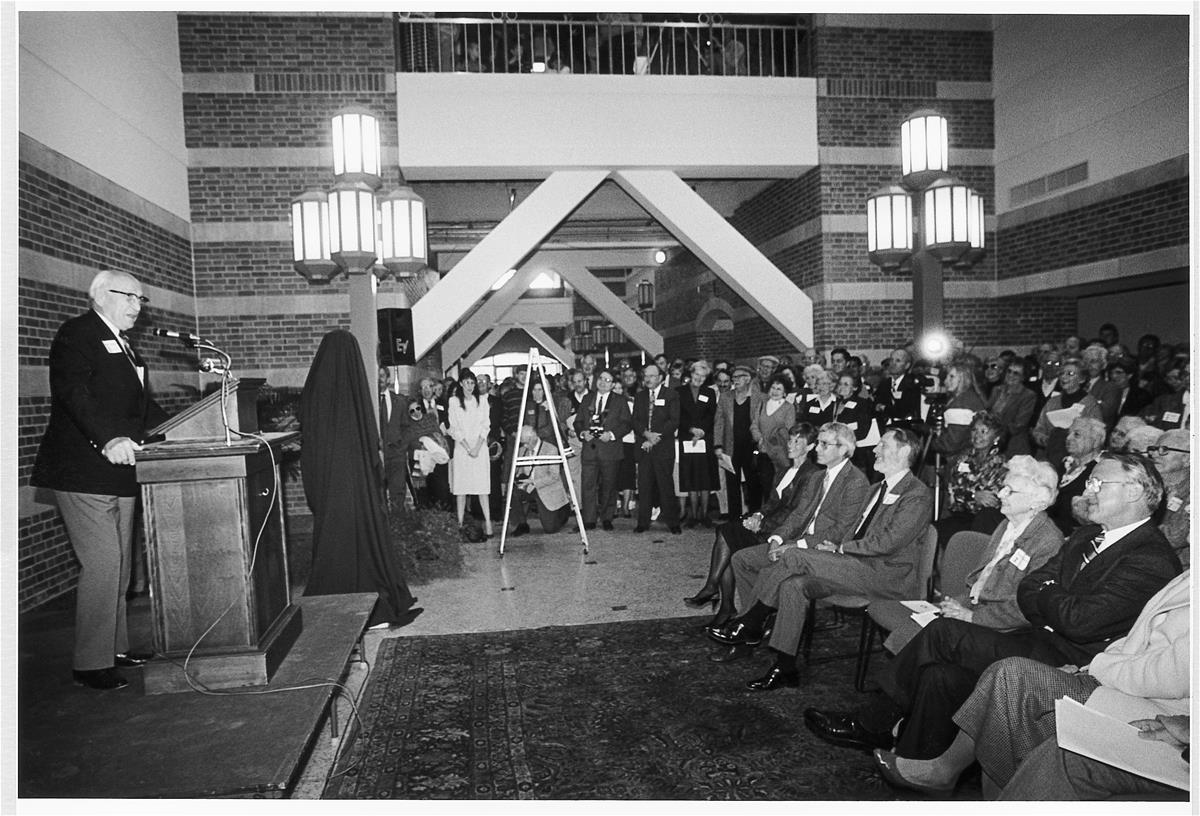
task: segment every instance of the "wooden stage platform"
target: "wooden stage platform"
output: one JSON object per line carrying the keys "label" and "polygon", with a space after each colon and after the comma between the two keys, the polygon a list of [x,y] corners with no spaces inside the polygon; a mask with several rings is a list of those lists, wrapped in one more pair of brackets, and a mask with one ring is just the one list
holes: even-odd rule
{"label": "wooden stage platform", "polygon": [[[304,629],[269,684],[254,691],[312,684],[313,688],[272,693],[206,695],[192,691],[144,696],[139,668],[122,670],[131,683],[122,690],[99,692],[74,686],[71,675],[73,609],[68,598],[23,615],[19,624],[18,797],[115,798],[287,797],[296,783],[334,696],[333,683],[343,678],[375,602],[375,593],[299,598]],[[130,606],[130,636],[134,650],[150,647],[150,602],[143,597]]]}

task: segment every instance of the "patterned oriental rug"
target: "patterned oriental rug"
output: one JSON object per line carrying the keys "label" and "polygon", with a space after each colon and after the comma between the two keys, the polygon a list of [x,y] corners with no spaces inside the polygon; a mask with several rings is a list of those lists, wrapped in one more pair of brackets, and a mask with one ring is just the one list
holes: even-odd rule
{"label": "patterned oriental rug", "polygon": [[[730,664],[714,664],[706,658],[716,647],[700,631],[700,617],[462,635],[384,639],[360,706],[364,726],[327,785],[324,799],[724,800],[887,800],[903,798],[872,771],[870,755],[826,745],[808,732],[801,718],[806,705],[852,710],[864,700],[852,685],[853,659],[817,664],[801,675],[801,687],[757,694],[743,690],[744,681],[765,672],[770,660],[764,654]],[[857,645],[858,621],[817,632],[813,657],[852,653]],[[959,798],[978,799],[978,781],[959,786]]]}

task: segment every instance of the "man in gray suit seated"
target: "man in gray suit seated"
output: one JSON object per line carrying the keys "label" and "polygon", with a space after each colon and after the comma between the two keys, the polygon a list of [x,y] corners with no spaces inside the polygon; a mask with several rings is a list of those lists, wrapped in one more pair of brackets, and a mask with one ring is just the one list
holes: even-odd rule
{"label": "man in gray suit seated", "polygon": [[[755,692],[799,685],[795,659],[810,599],[837,594],[866,595],[883,598],[909,597],[924,589],[912,586],[921,556],[921,544],[932,517],[932,492],[912,474],[911,468],[922,451],[918,437],[906,428],[892,428],[884,434],[875,452],[875,469],[884,477],[842,535],[781,540],[774,548],[779,557],[776,565],[754,576],[750,556],[739,553],[733,562],[738,587],[754,586],[748,596],[754,603],[743,615],[709,636],[723,643],[754,643],[765,639],[776,652],[776,663],[765,676],[749,681],[746,687]],[[777,610],[775,625],[765,632],[768,617]],[[818,506],[817,517],[825,510]]]}

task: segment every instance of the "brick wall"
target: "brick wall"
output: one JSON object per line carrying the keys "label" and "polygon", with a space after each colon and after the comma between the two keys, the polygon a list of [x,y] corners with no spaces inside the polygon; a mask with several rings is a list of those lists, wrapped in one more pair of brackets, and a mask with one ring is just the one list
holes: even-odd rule
{"label": "brick wall", "polygon": [[1168,181],[1100,202],[1001,230],[997,237],[997,269],[1002,279],[1168,247],[1186,245],[1190,241],[1188,202],[1189,179],[1185,177]]}
{"label": "brick wall", "polygon": [[[29,162],[19,164],[18,224],[21,249],[87,269],[120,268],[133,272],[145,284],[188,297],[192,293],[190,241],[150,221],[120,203],[90,192]],[[57,509],[35,509],[18,521],[18,605],[23,611],[72,590],[79,571]],[[17,349],[19,364],[34,376],[39,369],[48,380],[47,360],[51,343],[61,323],[88,310],[88,297],[75,280],[60,283],[50,279],[18,275]],[[195,355],[172,341],[151,337],[145,329],[150,325],[191,325],[192,317],[151,302],[130,338],[154,372],[179,371],[179,382],[194,381]],[[27,489],[36,452],[49,417],[50,397],[37,392],[18,394],[17,453],[18,487]],[[182,385],[155,394],[169,413],[195,400],[195,394]]]}
{"label": "brick wall", "polygon": [[178,23],[181,67],[184,73],[222,72],[309,73],[316,69],[333,74],[387,73],[393,70],[392,22],[389,16],[298,16],[225,13],[221,14],[179,14]]}
{"label": "brick wall", "polygon": [[920,30],[876,28],[820,27],[815,30],[816,76],[821,77],[848,77],[910,81],[990,81],[992,77],[992,35],[990,31]]}

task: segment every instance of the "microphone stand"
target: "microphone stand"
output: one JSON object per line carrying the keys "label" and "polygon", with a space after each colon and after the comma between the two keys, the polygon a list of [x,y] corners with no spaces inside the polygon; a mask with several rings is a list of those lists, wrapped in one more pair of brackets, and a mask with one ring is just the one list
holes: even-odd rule
{"label": "microphone stand", "polygon": [[232,438],[228,418],[227,398],[229,385],[232,378],[231,371],[231,355],[202,338],[198,338],[187,343],[194,348],[203,349],[219,355],[221,359],[207,358],[202,358],[199,367],[199,371],[207,373],[218,373],[222,375],[221,386],[221,402],[222,422],[225,432],[225,443],[227,447],[232,445]]}

